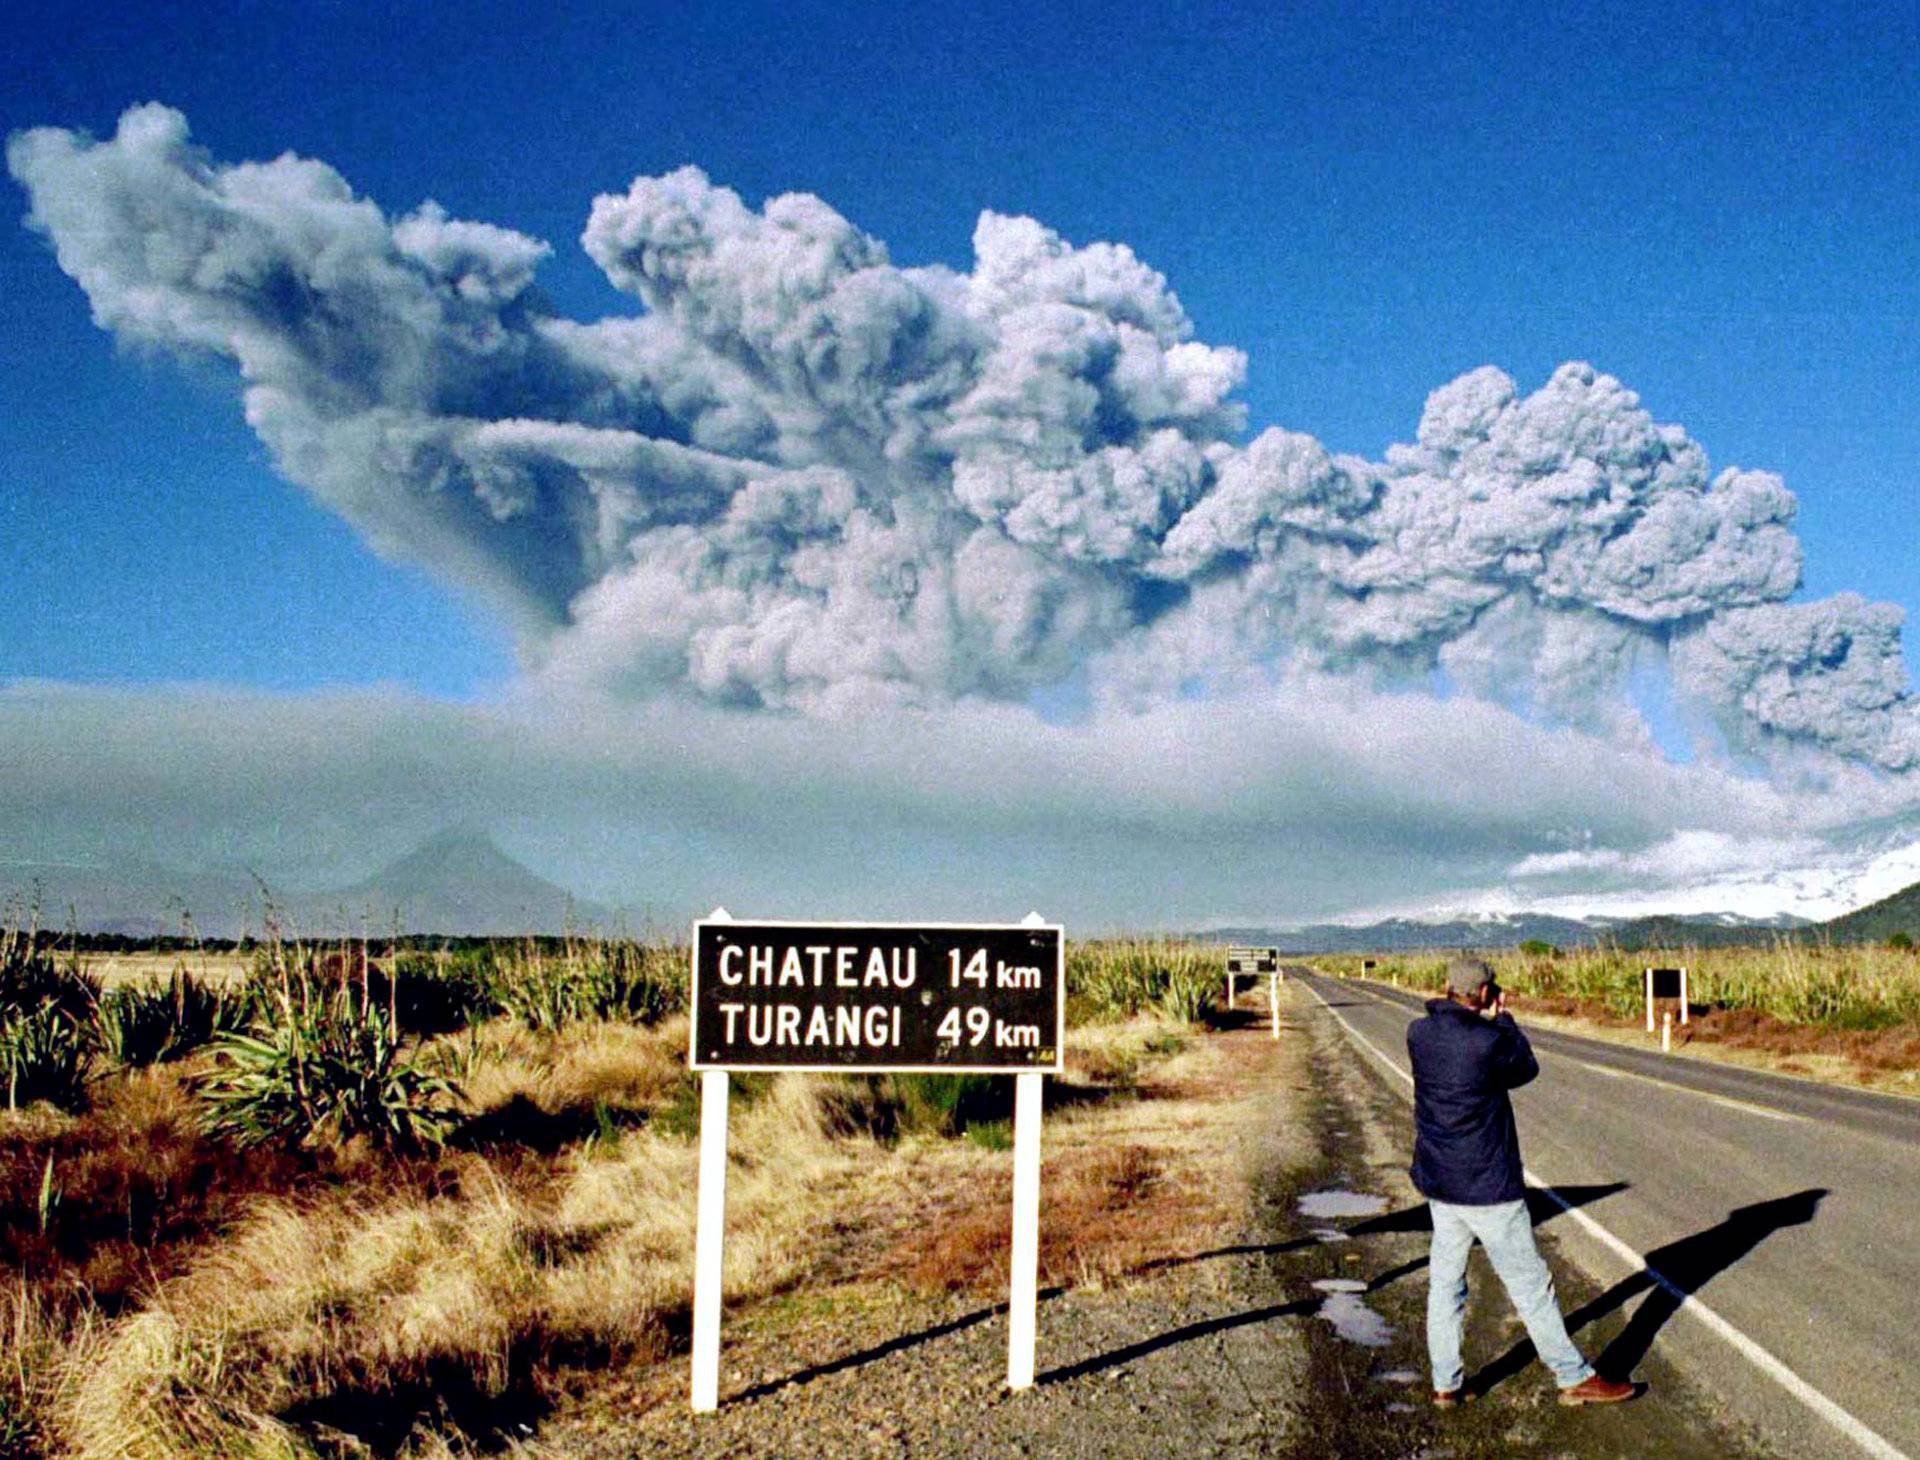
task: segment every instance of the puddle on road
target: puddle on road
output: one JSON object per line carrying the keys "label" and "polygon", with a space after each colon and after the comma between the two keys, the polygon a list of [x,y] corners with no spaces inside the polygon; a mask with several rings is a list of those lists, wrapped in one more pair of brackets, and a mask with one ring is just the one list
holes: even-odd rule
{"label": "puddle on road", "polygon": [[1385,1198],[1339,1189],[1333,1189],[1307,1193],[1298,1199],[1298,1211],[1305,1217],[1318,1220],[1374,1216],[1385,1211],[1388,1203]]}
{"label": "puddle on road", "polygon": [[1345,1243],[1351,1239],[1345,1233],[1333,1228],[1317,1228],[1312,1230],[1311,1236],[1323,1244]]}
{"label": "puddle on road", "polygon": [[1379,1314],[1367,1306],[1361,1295],[1367,1291],[1368,1283],[1351,1279],[1321,1279],[1313,1282],[1312,1287],[1326,1295],[1315,1315],[1330,1323],[1339,1337],[1351,1343],[1370,1348],[1382,1348],[1392,1344],[1394,1331]]}
{"label": "puddle on road", "polygon": [[1406,1386],[1418,1383],[1422,1377],[1419,1372],[1409,1369],[1394,1369],[1378,1372],[1372,1376],[1377,1382]]}

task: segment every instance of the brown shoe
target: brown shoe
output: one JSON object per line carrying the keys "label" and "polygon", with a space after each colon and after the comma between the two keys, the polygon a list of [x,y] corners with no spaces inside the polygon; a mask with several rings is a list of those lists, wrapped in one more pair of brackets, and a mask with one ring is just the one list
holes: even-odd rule
{"label": "brown shoe", "polygon": [[1450,1409],[1469,1401],[1471,1397],[1463,1388],[1446,1391],[1434,1391],[1431,1399],[1435,1408]]}
{"label": "brown shoe", "polygon": [[1640,1393],[1640,1386],[1634,1383],[1615,1381],[1595,1375],[1578,1384],[1559,1391],[1558,1402],[1564,1406],[1617,1403],[1632,1399]]}

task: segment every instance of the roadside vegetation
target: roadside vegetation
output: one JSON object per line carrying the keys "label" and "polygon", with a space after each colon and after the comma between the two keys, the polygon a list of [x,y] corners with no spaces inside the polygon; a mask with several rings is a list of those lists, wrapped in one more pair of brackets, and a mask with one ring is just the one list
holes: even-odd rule
{"label": "roadside vegetation", "polygon": [[[685,1068],[686,949],[597,937],[398,947],[263,940],[223,979],[190,972],[190,949],[163,975],[104,983],[80,956],[17,931],[0,938],[0,1247],[15,1278],[0,1294],[0,1458],[435,1455],[496,1450],[531,1433],[544,1413],[608,1368],[655,1363],[683,1346],[692,1261],[697,1086]],[[877,1263],[927,1292],[1003,1282],[1010,1078],[789,1076],[737,1079],[726,1281],[730,1304],[786,1292],[818,1262]],[[1220,986],[1218,949],[1132,940],[1069,948],[1069,1076],[1048,1086],[1064,1135],[1049,1133],[1047,1281],[1106,1281],[1175,1250],[1196,1202],[1175,1122],[1142,1141],[1075,1140],[1071,1128],[1127,1104],[1182,1060]],[[936,1234],[912,1214],[932,1192],[951,1209]],[[1113,1213],[1145,1204],[1157,1218],[1116,1224]]]}
{"label": "roadside vegetation", "polygon": [[[1768,947],[1725,947],[1630,951],[1604,947],[1561,951],[1541,942],[1487,956],[1501,985],[1525,999],[1531,1010],[1625,1029],[1644,1028],[1644,969],[1684,966],[1689,970],[1690,1022],[1675,1033],[1684,1040],[1767,1056],[1778,1067],[1802,1073],[1821,1062],[1823,1073],[1844,1072],[1827,1066],[1849,1067],[1863,1082],[1902,1088],[1920,1081],[1920,959],[1906,939],[1880,944],[1821,944],[1783,937]],[[1438,991],[1444,984],[1445,954],[1364,958],[1346,955],[1316,961],[1331,972],[1372,977],[1416,991]]]}

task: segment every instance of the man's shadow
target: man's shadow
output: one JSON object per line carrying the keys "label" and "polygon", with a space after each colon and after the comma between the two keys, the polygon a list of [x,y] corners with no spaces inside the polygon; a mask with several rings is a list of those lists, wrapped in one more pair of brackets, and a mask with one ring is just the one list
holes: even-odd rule
{"label": "man's shadow", "polygon": [[[1060,1383],[1116,1367],[1176,1345],[1279,1318],[1310,1316],[1320,1310],[1324,1294],[1203,1320],[1038,1375],[1038,1384]],[[1531,1220],[1536,1227],[1550,1221],[1570,1208],[1586,1205],[1625,1189],[1628,1183],[1557,1187],[1558,1202],[1538,1189],[1528,1189],[1527,1198]],[[1342,1229],[1349,1239],[1380,1234],[1431,1231],[1431,1208],[1423,1202],[1411,1207],[1360,1221]],[[1311,1237],[1284,1243],[1221,1249],[1189,1258],[1166,1260],[1154,1266],[1173,1266],[1229,1253],[1280,1254],[1319,1244]],[[1377,1275],[1367,1283],[1366,1292],[1373,1293],[1428,1266],[1424,1256]]]}
{"label": "man's shadow", "polygon": [[[1038,1384],[1055,1384],[1101,1372],[1182,1343],[1280,1318],[1309,1316],[1320,1308],[1321,1294],[1311,1298],[1270,1305],[1195,1322],[1038,1375]],[[997,1303],[752,1386],[729,1400],[754,1400],[837,1373],[859,1368],[899,1353],[973,1328],[1006,1314],[1007,1304]],[[1321,1245],[1320,1237],[1309,1236],[1280,1242],[1235,1244],[1147,1262],[1134,1271],[1139,1275],[1232,1257],[1276,1257]],[[1625,1189],[1626,1183],[1557,1187],[1560,1203],[1534,1188],[1527,1195],[1531,1219],[1537,1227],[1559,1216],[1566,1208],[1586,1205]],[[1359,1221],[1341,1229],[1347,1238],[1431,1231],[1430,1207],[1423,1203]],[[1368,1283],[1368,1292],[1376,1291],[1427,1266],[1424,1257],[1382,1273]],[[1039,1301],[1045,1304],[1065,1295],[1066,1287],[1052,1286],[1040,1290]]]}
{"label": "man's shadow", "polygon": [[[1595,1369],[1604,1377],[1625,1381],[1646,1356],[1655,1337],[1689,1297],[1722,1272],[1741,1261],[1775,1231],[1812,1221],[1828,1189],[1814,1188],[1796,1194],[1735,1209],[1719,1224],[1646,1253],[1643,1268],[1565,1318],[1570,1335],[1620,1309],[1639,1294],[1648,1294],[1625,1327],[1593,1361]],[[1468,1380],[1467,1389],[1481,1395],[1524,1370],[1537,1355],[1530,1339],[1523,1339]]]}

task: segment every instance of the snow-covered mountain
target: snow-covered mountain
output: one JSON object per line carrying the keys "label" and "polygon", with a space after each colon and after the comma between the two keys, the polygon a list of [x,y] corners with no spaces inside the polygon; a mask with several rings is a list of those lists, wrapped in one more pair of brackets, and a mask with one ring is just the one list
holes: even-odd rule
{"label": "snow-covered mountain", "polygon": [[1534,940],[1563,948],[1593,946],[1604,942],[1626,947],[1670,946],[1677,943],[1695,946],[1761,941],[1780,932],[1812,926],[1807,921],[1783,915],[1757,921],[1734,914],[1715,914],[1685,918],[1579,919],[1528,913],[1483,913],[1457,918],[1392,918],[1369,923],[1329,923],[1290,928],[1232,926],[1211,930],[1201,936],[1217,941],[1279,947],[1286,953],[1311,954],[1512,948]]}

